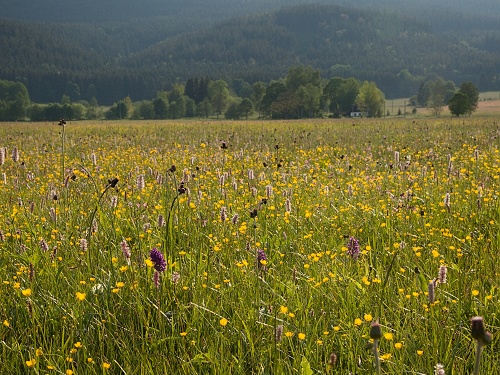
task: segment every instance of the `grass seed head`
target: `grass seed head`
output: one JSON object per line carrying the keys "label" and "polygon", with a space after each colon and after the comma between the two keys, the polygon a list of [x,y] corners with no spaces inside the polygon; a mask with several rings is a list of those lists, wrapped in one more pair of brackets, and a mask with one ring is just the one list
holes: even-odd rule
{"label": "grass seed head", "polygon": [[440,284],[443,284],[447,282],[447,268],[445,265],[441,265],[439,269],[438,279]]}
{"label": "grass seed head", "polygon": [[484,325],[484,321],[483,317],[479,316],[478,316],[471,318],[471,333],[473,338],[478,341],[483,339],[486,333],[485,327]]}
{"label": "grass seed head", "polygon": [[433,280],[428,283],[428,298],[430,303],[434,303],[435,299],[435,287],[436,285],[434,280]]}
{"label": "grass seed head", "polygon": [[275,335],[276,341],[280,342],[282,339],[283,338],[284,326],[280,324],[281,325],[276,326],[276,330]]}
{"label": "grass seed head", "polygon": [[18,148],[16,147],[14,147],[12,154],[12,158],[13,162],[17,163],[18,162],[20,158]]}
{"label": "grass seed head", "polygon": [[377,321],[375,321],[371,323],[370,328],[370,338],[377,340],[382,338],[382,332],[380,323]]}

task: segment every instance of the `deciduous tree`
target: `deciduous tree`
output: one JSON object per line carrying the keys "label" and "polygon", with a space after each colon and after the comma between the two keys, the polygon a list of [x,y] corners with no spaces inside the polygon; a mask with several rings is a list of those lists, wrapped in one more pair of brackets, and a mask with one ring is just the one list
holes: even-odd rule
{"label": "deciduous tree", "polygon": [[339,117],[342,115],[348,115],[354,108],[361,84],[359,81],[354,78],[342,79],[344,78],[334,77],[328,82],[323,91],[324,98],[329,102],[329,108],[335,117]]}
{"label": "deciduous tree", "polygon": [[463,115],[467,113],[470,107],[470,102],[468,98],[463,92],[459,91],[450,99],[450,100],[448,104],[449,109],[452,115],[458,116]]}
{"label": "deciduous tree", "polygon": [[19,82],[15,82],[3,80],[0,80],[0,120],[15,121],[24,119],[30,104],[30,97],[25,85]]}
{"label": "deciduous tree", "polygon": [[278,98],[280,95],[286,91],[286,87],[282,82],[278,81],[274,81],[266,88],[266,92],[261,102],[261,109],[265,114],[269,114],[271,106]]}
{"label": "deciduous tree", "polygon": [[252,86],[253,91],[252,98],[254,105],[254,107],[258,112],[260,118],[261,110],[261,106],[262,100],[264,96],[266,93],[266,87],[264,83],[262,82],[255,82]]}
{"label": "deciduous tree", "polygon": [[374,82],[365,81],[359,90],[359,93],[356,99],[356,105],[366,113],[368,117],[378,117],[382,116],[385,103],[384,95]]}
{"label": "deciduous tree", "polygon": [[239,105],[239,109],[242,115],[244,115],[247,120],[248,118],[248,116],[252,114],[253,114],[254,109],[253,104],[251,100],[247,98],[244,98]]}
{"label": "deciduous tree", "polygon": [[159,93],[155,99],[153,100],[153,104],[154,114],[156,119],[166,119],[168,116],[168,107],[169,105],[168,100],[165,95],[163,95]]}
{"label": "deciduous tree", "polygon": [[477,109],[479,98],[479,91],[477,87],[471,82],[464,82],[460,87],[459,91],[465,95],[467,97],[469,106],[468,107],[466,111],[467,114],[470,115]]}
{"label": "deciduous tree", "polygon": [[224,111],[227,105],[229,97],[229,92],[227,82],[223,80],[218,80],[216,81],[210,81],[208,88],[209,96],[211,104],[218,118],[220,114]]}
{"label": "deciduous tree", "polygon": [[428,107],[432,109],[436,117],[439,117],[442,111],[442,108],[445,104],[445,100],[446,88],[444,79],[439,77],[429,85],[429,90]]}

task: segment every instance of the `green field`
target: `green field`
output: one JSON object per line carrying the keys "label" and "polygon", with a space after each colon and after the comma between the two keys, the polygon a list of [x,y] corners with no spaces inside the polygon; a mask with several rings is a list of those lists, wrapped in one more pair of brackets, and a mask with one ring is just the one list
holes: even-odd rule
{"label": "green field", "polygon": [[[476,341],[471,335],[471,318],[481,315],[494,340],[482,350],[480,374],[496,374],[500,365],[497,335],[499,324],[499,228],[500,160],[498,119],[486,118],[411,119],[282,121],[124,122],[49,124],[0,124],[0,273],[2,280],[0,291],[0,374],[376,374],[375,353],[379,356],[381,374],[438,374],[435,366],[441,363],[447,374],[472,374],[475,366]],[[383,332],[375,351],[370,337],[371,325],[378,321]]]}
{"label": "green field", "polygon": [[482,101],[496,100],[500,100],[500,92],[481,92],[479,96],[479,100]]}
{"label": "green field", "polygon": [[[390,116],[398,116],[398,111],[402,112],[400,117],[404,116],[405,104],[406,108],[407,117],[435,117],[431,109],[417,107],[417,113],[413,115],[412,111],[414,107],[409,105],[411,99],[407,98],[397,98],[399,99],[386,100],[386,113],[389,111]],[[500,112],[500,92],[480,92],[478,106],[476,113],[477,115],[486,116],[497,116]],[[451,116],[447,106],[444,106],[441,115],[442,117]]]}

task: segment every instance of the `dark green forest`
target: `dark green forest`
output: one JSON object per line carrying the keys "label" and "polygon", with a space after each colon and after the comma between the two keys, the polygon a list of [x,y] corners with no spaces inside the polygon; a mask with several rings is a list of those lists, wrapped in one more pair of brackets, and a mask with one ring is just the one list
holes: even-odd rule
{"label": "dark green forest", "polygon": [[[318,69],[323,79],[355,77],[359,81],[373,81],[390,98],[415,95],[421,84],[440,76],[459,85],[466,81],[473,82],[482,91],[500,89],[500,18],[494,15],[499,5],[488,0],[480,8],[459,0],[440,3],[440,8],[410,6],[411,2],[399,2],[407,7],[403,15],[396,6],[386,10],[314,4],[280,7],[294,2],[272,1],[266,3],[262,1],[245,1],[213,0],[210,13],[198,0],[169,2],[169,11],[165,12],[159,0],[148,0],[142,3],[125,1],[112,12],[113,1],[90,1],[80,10],[76,1],[39,0],[33,7],[33,2],[2,0],[0,6],[6,10],[0,20],[0,79],[21,82],[27,87],[32,101],[41,103],[60,102],[63,95],[74,101],[95,99],[99,104],[110,105],[128,96],[135,101],[152,99],[160,92],[172,90],[175,84],[185,84],[190,79],[201,77],[230,82],[240,80],[249,85],[285,77],[291,66],[304,65]],[[379,8],[396,4],[386,0],[376,4]],[[349,4],[363,6],[374,2],[363,0]],[[419,5],[432,3],[423,0]]]}

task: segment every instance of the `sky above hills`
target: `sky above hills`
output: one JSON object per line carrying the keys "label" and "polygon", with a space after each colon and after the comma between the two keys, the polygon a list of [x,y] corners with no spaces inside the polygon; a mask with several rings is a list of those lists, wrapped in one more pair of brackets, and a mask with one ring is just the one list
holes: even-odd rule
{"label": "sky above hills", "polygon": [[59,22],[98,22],[123,21],[161,17],[203,17],[207,23],[224,19],[230,17],[271,11],[284,6],[307,3],[337,4],[347,6],[400,12],[409,15],[413,13],[426,14],[430,15],[437,10],[488,16],[500,16],[500,1],[496,0],[385,0],[140,0],[85,0],[0,0],[1,18],[19,19],[34,21]]}

